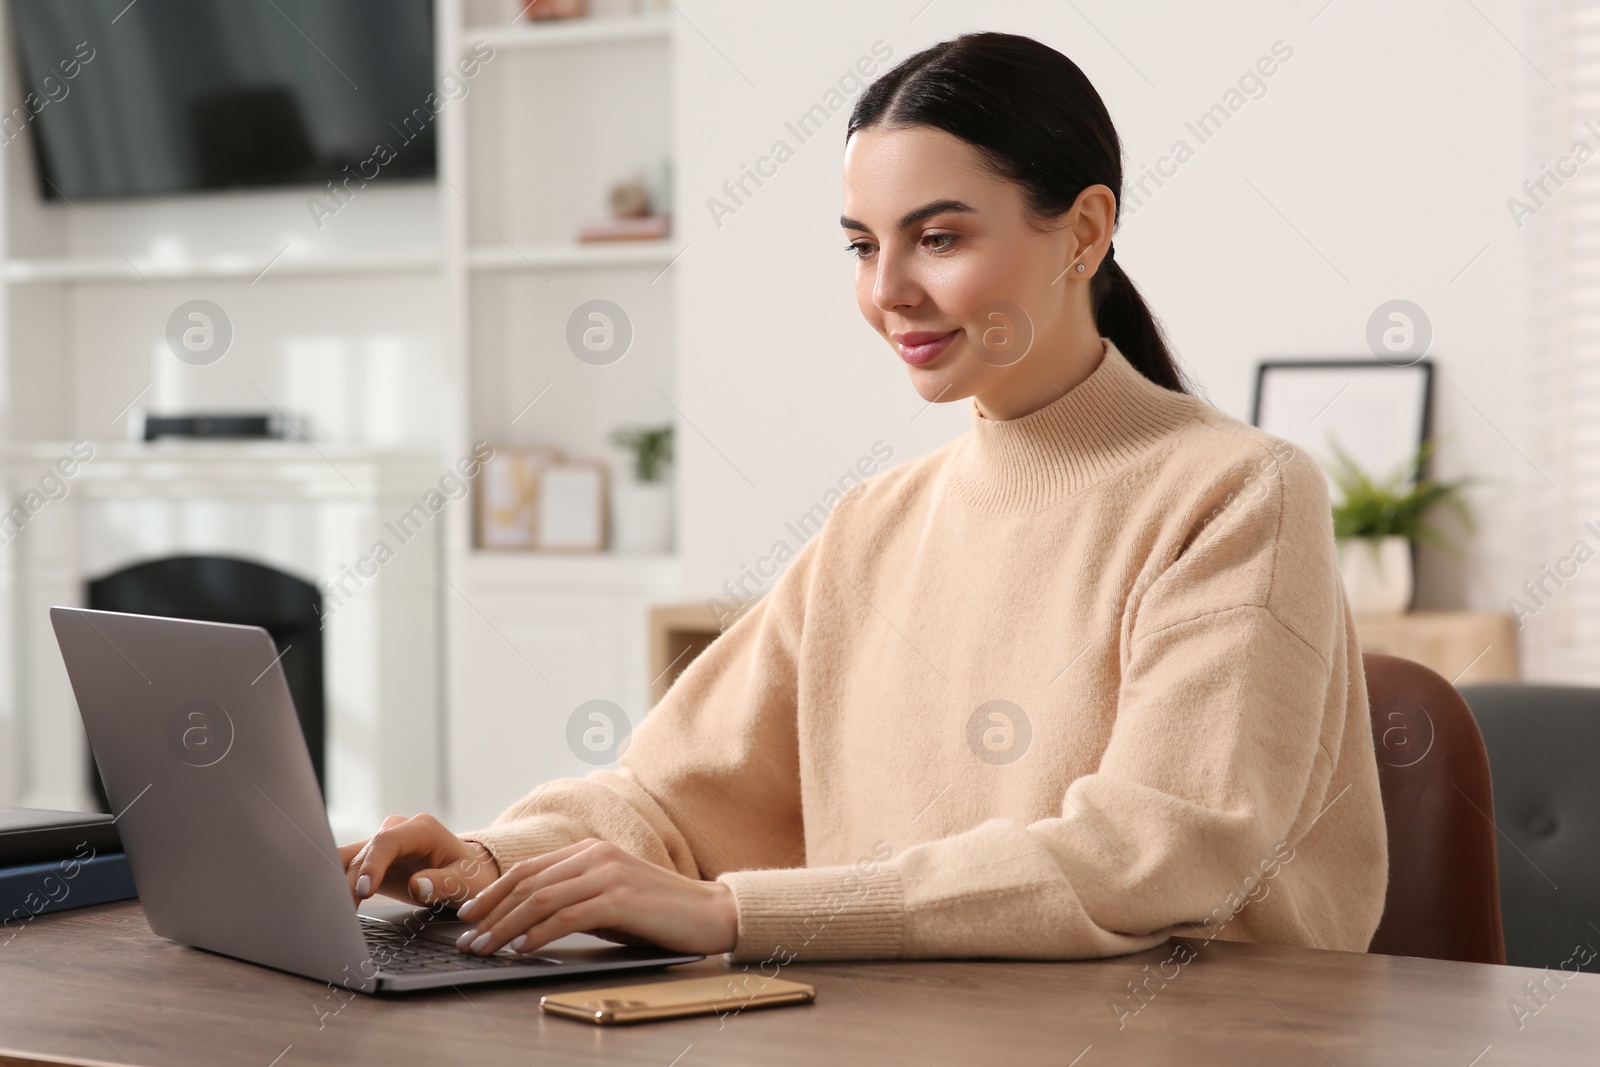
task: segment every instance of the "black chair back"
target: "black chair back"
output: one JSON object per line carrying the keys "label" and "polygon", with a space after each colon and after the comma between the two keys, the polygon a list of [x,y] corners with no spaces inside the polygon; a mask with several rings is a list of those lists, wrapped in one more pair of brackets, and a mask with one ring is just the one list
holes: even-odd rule
{"label": "black chair back", "polygon": [[1466,685],[1459,688],[1477,719],[1489,757],[1500,842],[1498,861],[1506,962],[1519,966],[1600,972],[1600,688],[1507,683]]}

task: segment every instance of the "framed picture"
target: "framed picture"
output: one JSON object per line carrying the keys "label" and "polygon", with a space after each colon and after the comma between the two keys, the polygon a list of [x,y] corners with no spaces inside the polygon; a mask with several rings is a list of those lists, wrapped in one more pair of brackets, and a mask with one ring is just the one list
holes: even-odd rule
{"label": "framed picture", "polygon": [[[1301,448],[1318,461],[1326,473],[1334,459],[1333,442],[1374,478],[1380,481],[1411,460],[1431,431],[1432,362],[1424,359],[1407,366],[1395,366],[1369,358],[1266,361],[1259,363],[1252,415],[1253,424]],[[1404,486],[1413,485],[1420,472],[1414,467],[1407,471]]]}
{"label": "framed picture", "polygon": [[600,462],[562,461],[546,465],[540,472],[537,499],[537,528],[536,547],[542,550],[565,551],[603,551],[606,546],[606,466]]}
{"label": "framed picture", "polygon": [[527,550],[536,547],[539,515],[539,489],[541,473],[546,467],[561,461],[561,454],[555,449],[520,446],[497,446],[493,456],[483,465],[478,485],[477,544],[483,548]]}

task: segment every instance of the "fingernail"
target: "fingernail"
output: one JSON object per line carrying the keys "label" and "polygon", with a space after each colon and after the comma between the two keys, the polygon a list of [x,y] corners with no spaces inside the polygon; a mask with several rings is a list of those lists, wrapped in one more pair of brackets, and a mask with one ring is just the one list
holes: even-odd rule
{"label": "fingernail", "polygon": [[526,935],[520,935],[509,943],[508,947],[514,952],[521,952],[528,939]]}
{"label": "fingernail", "polygon": [[359,897],[365,898],[370,895],[370,877],[365,874],[359,876],[356,882],[356,892]]}
{"label": "fingernail", "polygon": [[477,932],[473,929],[469,929],[458,938],[456,945],[460,950],[466,950],[469,944],[474,940]]}
{"label": "fingernail", "polygon": [[416,888],[421,899],[428,900],[432,898],[434,893],[433,886],[431,880],[425,877],[421,877],[417,879]]}
{"label": "fingernail", "polygon": [[470,946],[471,951],[476,952],[482,952],[487,945],[491,937],[491,932],[485,932],[472,942]]}
{"label": "fingernail", "polygon": [[478,904],[478,899],[474,897],[461,904],[457,909],[457,917],[464,919],[469,918],[475,911]]}

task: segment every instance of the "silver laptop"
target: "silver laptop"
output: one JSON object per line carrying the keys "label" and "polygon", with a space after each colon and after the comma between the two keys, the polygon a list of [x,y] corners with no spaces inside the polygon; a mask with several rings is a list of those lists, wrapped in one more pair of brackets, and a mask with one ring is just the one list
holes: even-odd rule
{"label": "silver laptop", "polygon": [[68,608],[53,607],[52,623],[149,925],[160,937],[362,992],[398,991],[531,978],[563,979],[577,975],[694,962],[703,956],[621,945],[583,934],[561,938],[526,957],[502,954],[480,959],[460,953],[453,942],[468,926],[447,909],[403,905],[356,910],[274,643],[262,628]]}

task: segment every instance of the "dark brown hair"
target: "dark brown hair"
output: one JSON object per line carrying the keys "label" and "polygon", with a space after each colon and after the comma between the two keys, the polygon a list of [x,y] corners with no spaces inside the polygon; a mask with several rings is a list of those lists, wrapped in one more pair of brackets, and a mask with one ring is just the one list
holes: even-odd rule
{"label": "dark brown hair", "polygon": [[[1120,141],[1104,103],[1079,67],[1060,52],[1026,36],[988,32],[965,34],[912,55],[868,86],[852,112],[846,139],[862,128],[924,126],[942,130],[974,146],[996,173],[1022,187],[1030,212],[1038,218],[1054,218],[1070,208],[1083,188],[1102,183],[1117,193],[1119,219],[1123,173]],[[1091,283],[1091,300],[1096,326],[1146,378],[1174,392],[1192,392],[1168,347],[1160,327],[1130,278],[1109,253]]]}

